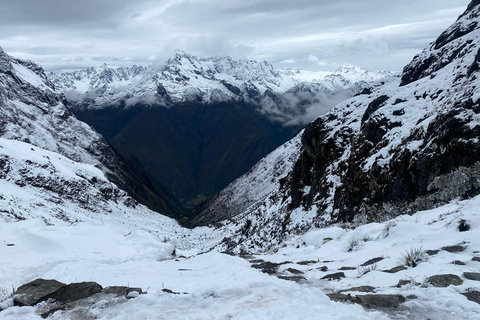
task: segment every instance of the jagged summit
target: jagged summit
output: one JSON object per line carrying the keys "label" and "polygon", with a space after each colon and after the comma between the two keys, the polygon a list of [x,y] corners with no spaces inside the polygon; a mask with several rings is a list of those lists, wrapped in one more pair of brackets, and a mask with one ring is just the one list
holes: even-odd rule
{"label": "jagged summit", "polygon": [[268,91],[277,94],[282,94],[302,82],[313,82],[318,83],[326,80],[327,86],[331,86],[333,80],[335,89],[349,86],[358,81],[373,81],[394,75],[381,72],[370,72],[358,67],[338,71],[332,75],[345,77],[344,81],[325,78],[332,73],[316,73],[298,70],[278,69],[266,61],[242,60],[235,60],[228,56],[222,57],[199,57],[177,50],[167,61],[156,61],[147,67],[135,67],[127,68],[106,66],[66,73],[49,73],[50,77],[57,87],[66,94],[73,108],[101,108],[115,104],[131,106],[140,102],[145,105],[169,105],[192,101],[200,101],[206,104],[227,101],[245,101],[249,103],[261,104],[262,96]]}

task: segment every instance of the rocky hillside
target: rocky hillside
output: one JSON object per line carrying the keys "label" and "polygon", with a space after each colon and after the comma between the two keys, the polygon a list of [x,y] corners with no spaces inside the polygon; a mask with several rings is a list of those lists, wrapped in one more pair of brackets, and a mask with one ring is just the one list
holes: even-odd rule
{"label": "rocky hillside", "polygon": [[[335,222],[380,220],[403,213],[438,206],[458,197],[469,197],[480,192],[478,174],[480,122],[478,65],[480,60],[480,32],[478,24],[480,4],[474,0],[463,15],[434,42],[405,67],[401,78],[341,103],[328,113],[309,124],[301,137],[302,151],[289,173],[277,179],[275,190],[264,196],[262,201],[255,199],[256,205],[248,208],[234,218],[236,222],[235,235],[227,242],[230,248],[247,248],[268,243],[277,243],[289,233],[303,232],[314,226],[324,226]],[[219,196],[215,201],[222,201],[222,210],[235,213],[237,204]],[[236,181],[229,189],[242,186]],[[209,216],[218,216],[206,210]],[[210,208],[216,208],[215,202]]]}
{"label": "rocky hillside", "polygon": [[42,68],[35,63],[10,57],[0,48],[0,137],[12,140],[19,140],[40,148],[55,152],[67,157],[73,161],[95,165],[103,171],[109,179],[128,192],[139,201],[160,212],[175,216],[182,216],[184,212],[171,195],[162,186],[147,175],[134,159],[130,160],[122,156],[108,145],[100,134],[96,133],[91,127],[77,119],[66,106],[67,102],[62,94],[56,91],[54,85],[47,78]]}

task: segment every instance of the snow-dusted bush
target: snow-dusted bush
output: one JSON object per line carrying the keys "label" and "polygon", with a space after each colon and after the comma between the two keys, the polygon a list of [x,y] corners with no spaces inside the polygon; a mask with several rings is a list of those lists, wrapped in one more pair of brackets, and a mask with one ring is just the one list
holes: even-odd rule
{"label": "snow-dusted bush", "polygon": [[415,267],[420,263],[428,260],[428,256],[425,252],[422,247],[418,247],[420,248],[410,248],[412,249],[406,251],[406,253],[402,255],[402,260],[404,265],[406,266]]}

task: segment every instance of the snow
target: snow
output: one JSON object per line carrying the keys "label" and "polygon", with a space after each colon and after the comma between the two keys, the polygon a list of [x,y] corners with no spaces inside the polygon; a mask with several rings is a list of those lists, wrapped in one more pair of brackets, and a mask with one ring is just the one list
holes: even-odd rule
{"label": "snow", "polygon": [[[436,209],[417,213],[412,216],[401,216],[383,223],[372,223],[353,228],[341,225],[323,229],[312,230],[304,235],[290,237],[278,252],[252,257],[274,262],[290,261],[279,269],[279,273],[288,274],[288,267],[303,271],[306,281],[302,283],[289,282],[263,273],[251,267],[248,261],[242,258],[221,253],[216,250],[201,254],[183,250],[174,245],[175,233],[168,234],[163,238],[144,230],[146,226],[139,226],[137,230],[110,221],[104,225],[87,222],[46,224],[42,219],[29,219],[12,223],[0,222],[0,287],[8,289],[38,278],[53,279],[66,283],[86,281],[95,281],[103,286],[124,285],[141,288],[148,293],[129,300],[122,298],[96,301],[88,310],[88,314],[100,319],[317,319],[320,313],[323,319],[424,319],[427,315],[436,319],[480,319],[480,306],[459,294],[478,286],[474,281],[465,279],[461,273],[478,270],[480,263],[471,260],[480,244],[477,234],[480,227],[480,196],[470,200],[452,203]],[[388,310],[376,311],[363,309],[359,306],[330,301],[325,292],[338,291],[362,285],[375,286],[377,294],[400,294],[406,297],[414,294],[416,298],[407,300],[399,311]],[[442,251],[416,266],[391,275],[380,271],[402,264],[402,255],[412,248],[435,249],[460,243],[466,246],[465,251],[457,253]],[[436,288],[423,283],[428,276],[447,273],[457,274],[464,279],[464,285]],[[9,307],[0,313],[0,319],[40,319],[33,307]],[[346,278],[332,282],[319,279],[326,274],[316,268],[327,264],[330,274],[344,266],[354,266],[357,270],[345,271]],[[370,258],[384,257],[367,273],[362,275],[360,265]],[[50,319],[75,319],[73,311],[58,311]],[[408,285],[401,288],[393,288],[401,279],[410,279],[425,285]],[[472,226],[469,231],[459,232],[457,228],[459,219],[464,219]],[[295,264],[305,260],[319,261],[309,265]],[[362,243],[349,252],[354,239]],[[450,264],[454,260],[465,261],[465,266]],[[181,294],[163,293],[164,287]],[[203,240],[198,236],[194,241],[200,244]]]}

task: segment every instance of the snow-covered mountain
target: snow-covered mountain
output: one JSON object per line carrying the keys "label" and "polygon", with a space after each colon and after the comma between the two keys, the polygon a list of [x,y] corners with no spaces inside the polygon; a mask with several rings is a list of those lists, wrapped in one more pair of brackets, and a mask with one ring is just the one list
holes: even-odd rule
{"label": "snow-covered mountain", "polygon": [[308,83],[314,84],[312,90],[321,87],[332,91],[350,89],[355,89],[355,84],[361,82],[369,83],[397,75],[389,71],[367,71],[357,66],[346,64],[333,73],[319,72],[311,72],[295,69],[277,69],[266,61],[259,62],[252,60],[234,60],[229,57],[210,57],[206,58],[193,56],[179,50],[167,62],[157,61],[145,68],[136,66],[129,68],[110,66],[105,65],[101,67],[62,73],[49,73],[49,78],[60,91],[64,92],[72,106],[76,108],[100,108],[116,104],[130,106],[138,103],[154,105],[168,105],[191,101],[201,102],[206,104],[227,101],[243,101],[260,104],[265,93],[282,94],[300,84],[304,86]]}
{"label": "snow-covered mountain", "polygon": [[[377,221],[401,214],[437,206],[458,197],[468,197],[479,193],[480,130],[479,77],[480,28],[478,24],[480,3],[473,1],[464,14],[434,42],[406,66],[401,77],[341,103],[306,127],[305,132],[281,148],[290,150],[281,158],[274,152],[245,176],[236,181],[214,198],[197,220],[201,221],[225,218],[225,211],[234,213],[224,224],[231,227],[236,225],[234,235],[225,241],[226,247],[238,250],[255,250],[275,245],[290,234],[302,233],[311,228],[347,221]],[[279,168],[279,175],[271,171],[272,183],[244,193],[244,186],[257,186],[256,179],[264,175],[265,166]],[[232,197],[232,194],[244,194],[242,198]],[[297,144],[301,138],[301,149]]]}
{"label": "snow-covered mountain", "polygon": [[78,120],[67,107],[67,102],[63,94],[56,90],[40,66],[32,62],[14,58],[7,55],[0,47],[0,137],[7,139],[23,141],[37,147],[61,154],[74,161],[98,166],[106,175],[109,179],[144,203],[159,211],[172,215],[183,212],[176,203],[174,198],[159,184],[151,179],[137,164],[121,156],[108,145],[101,135],[94,130],[88,125]]}

